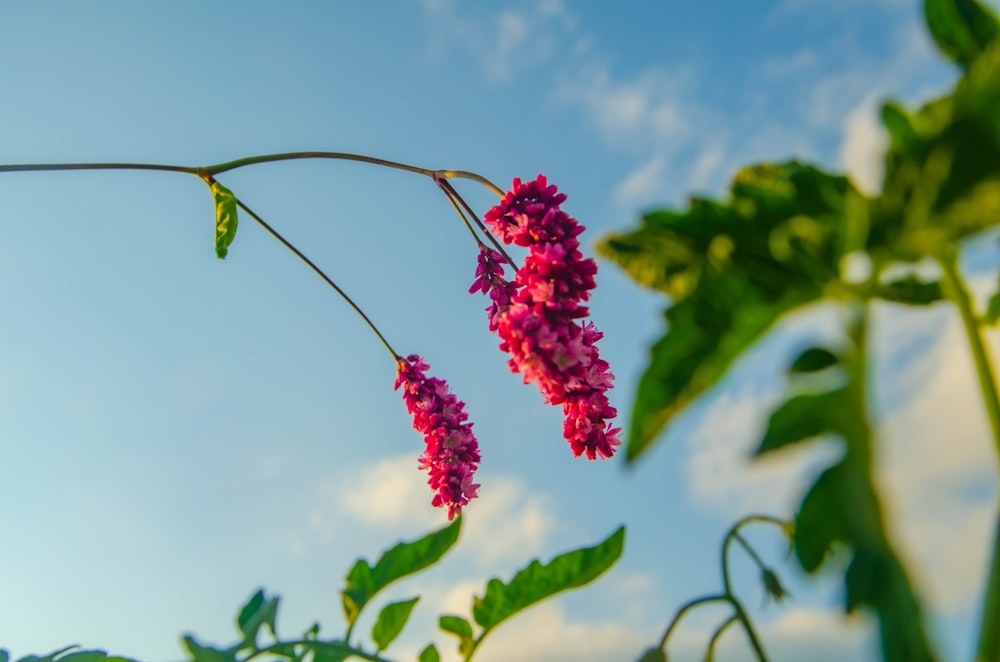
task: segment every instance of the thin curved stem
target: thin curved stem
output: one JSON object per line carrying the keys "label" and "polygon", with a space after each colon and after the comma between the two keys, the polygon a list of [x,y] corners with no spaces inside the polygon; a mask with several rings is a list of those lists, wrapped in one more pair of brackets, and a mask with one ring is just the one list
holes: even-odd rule
{"label": "thin curved stem", "polygon": [[444,170],[438,172],[442,177],[449,178],[462,178],[475,181],[483,185],[500,197],[504,197],[505,192],[486,178],[471,172],[459,170]]}
{"label": "thin curved stem", "polygon": [[[983,401],[992,430],[995,449],[1000,458],[1000,398],[998,394],[997,381],[989,351],[984,340],[980,323],[973,309],[972,299],[958,266],[958,252],[951,250],[937,259],[942,268],[943,283],[949,296],[959,310],[975,366]],[[1000,518],[995,527],[992,558],[983,603],[976,659],[984,661],[1000,659],[1000,603]]]}
{"label": "thin curved stem", "polygon": [[358,305],[328,276],[313,262],[289,241],[285,238],[246,205],[243,201],[236,197],[236,204],[248,214],[269,233],[280,242],[306,264],[343,298],[366,323],[381,341],[396,361],[400,360],[400,356],[393,348],[376,326]]}
{"label": "thin curved stem", "polygon": [[494,247],[512,267],[516,271],[519,267],[489,230],[471,207],[448,181],[438,177],[434,177],[437,183],[451,200],[458,202],[468,213],[482,232]]}
{"label": "thin curved stem", "polygon": [[693,599],[680,607],[666,629],[660,641],[659,648],[665,649],[667,643],[670,636],[686,612],[697,606],[714,602],[725,602],[732,603],[732,599],[730,595],[726,594],[706,596]]}
{"label": "thin curved stem", "polygon": [[135,170],[176,172],[199,175],[199,168],[186,166],[159,164],[137,163],[60,163],[58,164],[22,164],[0,165],[0,173],[5,172],[58,171],[77,170]]}
{"label": "thin curved stem", "polygon": [[717,644],[721,637],[729,626],[739,621],[739,617],[734,614],[717,628],[710,638],[706,651],[705,658],[705,662],[713,662],[714,658],[714,651]]}
{"label": "thin curved stem", "polygon": [[328,159],[361,162],[405,171],[430,177],[434,177],[434,170],[394,161],[352,153],[319,151],[302,151],[250,156],[204,167],[202,170],[208,174],[214,175],[250,165],[281,161],[305,159]]}
{"label": "thin curved stem", "polygon": [[[731,584],[728,560],[728,550],[733,539],[739,538],[745,549],[749,547],[743,539],[739,537],[739,530],[744,526],[751,523],[765,523],[774,525],[784,530],[787,523],[777,518],[769,515],[758,514],[747,516],[736,522],[725,536],[721,551],[721,564],[724,589],[727,594],[733,595]],[[750,551],[752,557],[762,570],[767,568],[754,552]]]}

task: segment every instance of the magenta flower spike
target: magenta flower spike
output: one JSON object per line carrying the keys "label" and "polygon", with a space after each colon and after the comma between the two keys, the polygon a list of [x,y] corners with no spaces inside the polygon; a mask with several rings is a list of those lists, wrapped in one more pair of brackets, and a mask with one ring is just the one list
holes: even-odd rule
{"label": "magenta flower spike", "polygon": [[476,278],[470,292],[489,293],[492,304],[488,308],[490,327],[501,339],[500,349],[510,354],[508,364],[512,372],[523,374],[524,383],[536,383],[546,403],[564,407],[564,435],[576,457],[585,454],[590,459],[611,457],[620,443],[620,429],[611,425],[618,411],[610,405],[606,393],[612,386],[613,376],[608,363],[600,358],[596,343],[603,335],[589,322],[580,322],[590,314],[586,303],[594,286],[597,267],[593,259],[583,257],[578,238],[585,228],[559,208],[565,197],[541,175],[526,184],[517,178],[501,202],[485,214],[485,221],[502,242],[528,248],[528,255],[512,282],[505,280],[502,255],[482,246]]}
{"label": "magenta flower spike", "polygon": [[424,435],[425,451],[418,462],[421,469],[427,469],[429,476],[428,483],[435,493],[431,502],[434,507],[447,507],[449,521],[471,500],[476,497],[479,486],[471,481],[481,459],[477,440],[472,432],[472,424],[467,422],[468,417],[464,403],[451,393],[446,382],[440,379],[426,376],[428,367],[421,356],[412,355],[398,359],[395,389],[403,388],[403,400],[413,419],[413,427]]}

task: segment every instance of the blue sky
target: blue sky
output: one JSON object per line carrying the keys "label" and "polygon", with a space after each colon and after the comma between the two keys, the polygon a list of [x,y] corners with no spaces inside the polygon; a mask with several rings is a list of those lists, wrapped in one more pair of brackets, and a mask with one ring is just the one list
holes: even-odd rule
{"label": "blue sky", "polygon": [[[0,643],[17,655],[78,643],[146,660],[177,659],[181,632],[228,644],[236,607],[260,585],[283,595],[281,626],[290,635],[319,619],[331,633],[341,630],[338,591],[351,562],[443,524],[415,467],[422,444],[393,388],[394,364],[373,335],[325,285],[246,218],[225,262],[213,256],[211,195],[197,178],[169,173],[8,173],[0,176],[0,432],[0,595]],[[57,5],[11,0],[0,4],[0,162],[142,161],[199,165],[252,154],[298,150],[355,151],[430,167],[474,170],[501,184],[543,172],[569,196],[566,208],[588,227],[585,239],[634,224],[642,209],[681,204],[690,192],[719,194],[737,165],[798,156],[853,173],[864,187],[879,182],[877,103],[886,95],[912,101],[946,88],[955,73],[934,55],[914,0],[633,3],[535,1],[472,4],[437,0],[376,3],[111,2]],[[718,588],[717,545],[728,525],[750,511],[789,514],[831,448],[822,446],[750,467],[745,458],[781,393],[780,366],[808,338],[831,333],[833,310],[796,315],[736,366],[726,383],[680,419],[638,466],[573,459],[561,435],[560,413],[508,371],[485,322],[484,301],[469,296],[476,247],[431,181],[352,162],[311,161],[258,166],[220,175],[220,180],[311,256],[362,305],[401,353],[420,353],[466,402],[483,450],[481,499],[468,508],[463,540],[439,568],[403,583],[386,598],[424,596],[394,654],[408,660],[430,639],[455,653],[433,624],[441,611],[468,613],[470,597],[492,576],[507,577],[531,559],[594,543],[626,523],[626,555],[607,578],[514,620],[488,639],[477,660],[633,660],[661,631],[679,604]],[[886,505],[931,613],[936,640],[948,659],[968,657],[996,490],[996,467],[959,330],[948,309],[918,314],[878,310],[876,378]],[[873,659],[877,650],[871,621],[840,617],[841,592],[835,574],[806,583],[790,565],[782,567],[795,600],[756,612],[774,659]],[[661,302],[602,262],[591,310],[618,378],[613,400],[626,416],[648,346],[661,332]],[[676,659],[695,659],[721,613],[706,613],[678,633]],[[995,249],[981,246],[969,262],[977,292],[985,297],[994,281]],[[744,564],[738,586],[755,609],[761,598],[754,571]],[[460,188],[482,212],[496,199],[470,182]],[[778,564],[782,544],[766,530],[754,540]],[[738,633],[724,641],[728,660],[750,659]]]}

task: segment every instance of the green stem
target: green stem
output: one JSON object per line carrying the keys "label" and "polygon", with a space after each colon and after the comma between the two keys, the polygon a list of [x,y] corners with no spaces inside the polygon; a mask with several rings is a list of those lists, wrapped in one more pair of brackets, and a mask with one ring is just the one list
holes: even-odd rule
{"label": "green stem", "polygon": [[[468,226],[466,218],[462,211],[457,207],[456,202],[462,206],[469,215],[475,222],[480,230],[487,238],[494,247],[505,259],[512,267],[516,272],[519,267],[489,230],[471,207],[454,188],[451,184],[444,179],[436,176],[435,181],[448,197]],[[470,230],[476,236],[474,232],[470,226]]]}
{"label": "green stem", "polygon": [[705,658],[705,662],[713,662],[714,658],[714,653],[717,643],[728,627],[739,620],[738,615],[733,615],[719,626],[715,631],[709,641],[706,651]]}
{"label": "green stem", "polygon": [[[984,403],[992,430],[995,449],[1000,458],[1000,400],[992,361],[983,338],[980,322],[975,314],[970,294],[958,267],[958,255],[956,250],[951,250],[937,259],[943,270],[943,280],[949,295],[959,310],[972,355]],[[981,661],[1000,660],[1000,519],[995,528],[992,558],[983,605],[976,659]]]}
{"label": "green stem", "polygon": [[393,348],[376,326],[357,304],[328,276],[313,262],[289,241],[285,238],[240,200],[236,198],[236,204],[248,214],[269,233],[305,263],[345,300],[377,336],[396,361],[402,360],[400,356]]}
{"label": "green stem", "polygon": [[751,523],[765,523],[777,526],[784,531],[787,523],[778,518],[767,515],[758,514],[744,517],[734,524],[724,538],[721,553],[721,562],[724,590],[728,595],[733,595],[731,584],[728,559],[728,551],[732,541],[738,538],[742,544],[749,552],[762,571],[767,568],[757,555],[752,551],[743,539],[739,537],[739,530],[744,526]]}
{"label": "green stem", "polygon": [[505,193],[488,179],[475,173],[461,170],[434,170],[394,161],[352,153],[319,151],[302,151],[251,156],[202,167],[139,163],[69,163],[47,164],[22,164],[0,165],[0,172],[58,171],[65,170],[144,170],[177,172],[197,175],[202,177],[215,175],[246,166],[272,162],[305,159],[328,159],[361,162],[405,171],[433,178],[437,172],[443,178],[462,178],[478,182],[499,196]]}
{"label": "green stem", "polygon": [[680,607],[666,629],[661,639],[659,647],[665,650],[669,638],[672,633],[686,612],[697,606],[714,602],[727,602],[732,603],[732,599],[730,595],[726,594],[718,594],[720,595],[705,596],[693,599]]}

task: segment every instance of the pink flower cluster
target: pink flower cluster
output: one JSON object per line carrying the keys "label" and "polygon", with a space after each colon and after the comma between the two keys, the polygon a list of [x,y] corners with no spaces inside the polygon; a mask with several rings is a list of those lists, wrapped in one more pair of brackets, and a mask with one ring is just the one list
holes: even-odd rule
{"label": "pink flower cluster", "polygon": [[428,483],[435,493],[431,502],[434,507],[447,507],[449,521],[476,495],[479,485],[471,482],[480,460],[479,448],[466,412],[464,403],[451,393],[446,382],[440,379],[426,377],[428,366],[420,356],[411,355],[398,361],[395,388],[403,387],[403,398],[408,412],[413,416],[413,427],[424,435],[426,448],[419,461],[420,468],[429,471]]}
{"label": "pink flower cluster", "polygon": [[565,197],[540,174],[536,180],[523,183],[517,178],[500,204],[488,211],[484,219],[503,242],[528,248],[528,256],[511,283],[504,278],[503,256],[483,246],[471,292],[479,291],[490,294],[489,327],[501,337],[500,349],[511,354],[508,364],[513,372],[522,372],[525,383],[536,382],[547,404],[562,405],[565,417],[564,436],[576,457],[584,453],[591,459],[611,457],[619,444],[620,428],[613,428],[611,421],[618,413],[609,403],[606,392],[611,388],[613,377],[608,363],[600,358],[596,343],[603,335],[591,323],[579,321],[590,313],[585,304],[595,286],[596,262],[583,258],[577,237],[585,228],[559,208]]}

